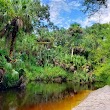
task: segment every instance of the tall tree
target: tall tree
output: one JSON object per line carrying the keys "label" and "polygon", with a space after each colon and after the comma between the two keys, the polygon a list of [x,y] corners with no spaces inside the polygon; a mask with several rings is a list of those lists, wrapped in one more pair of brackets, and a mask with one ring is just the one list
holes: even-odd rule
{"label": "tall tree", "polygon": [[34,29],[40,26],[38,25],[44,26],[46,22],[49,22],[49,7],[41,4],[39,0],[0,0],[0,26],[1,24],[0,29],[0,38],[4,37],[5,35],[6,40],[6,44],[9,44],[9,56],[12,57],[13,49],[14,49],[14,45],[16,40],[17,34],[19,32],[20,28],[24,29],[22,30],[29,33],[33,31],[31,30],[36,30]]}
{"label": "tall tree", "polygon": [[83,4],[84,8],[83,12],[84,10],[84,12],[88,12],[89,15],[92,15],[99,11],[103,6],[107,8],[107,1],[109,0],[84,0]]}

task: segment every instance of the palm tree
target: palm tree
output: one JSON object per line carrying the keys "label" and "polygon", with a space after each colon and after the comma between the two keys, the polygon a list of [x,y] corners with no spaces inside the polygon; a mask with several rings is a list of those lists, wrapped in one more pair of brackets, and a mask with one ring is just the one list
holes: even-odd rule
{"label": "palm tree", "polygon": [[0,28],[1,32],[0,30],[0,38],[4,37],[5,35],[6,42],[6,46],[8,43],[9,49],[9,57],[12,57],[12,54],[14,49],[14,45],[16,40],[17,34],[20,30],[22,27],[22,30],[28,33],[31,33],[33,29],[37,28],[37,26],[42,24],[43,26],[43,20],[47,20],[48,23],[49,21],[49,10],[48,6],[45,6],[39,3],[41,2],[38,0],[0,0],[0,26],[1,24]]}

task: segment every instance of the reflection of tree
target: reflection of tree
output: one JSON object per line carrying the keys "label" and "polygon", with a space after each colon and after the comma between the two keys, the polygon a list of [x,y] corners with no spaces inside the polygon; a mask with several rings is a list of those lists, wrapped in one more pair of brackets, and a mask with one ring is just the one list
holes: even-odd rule
{"label": "reflection of tree", "polygon": [[17,90],[9,91],[5,93],[4,92],[2,96],[0,96],[0,110],[9,110],[9,108],[15,108],[15,107],[19,109],[20,110],[21,110],[22,107],[27,107],[25,106],[29,107],[29,106],[43,103],[58,102],[60,100],[62,100],[66,98],[64,97],[74,96],[80,92],[80,91],[88,89],[88,85],[72,84],[74,83],[58,84],[57,83],[51,84],[45,84],[40,83],[40,84],[35,83],[31,83],[27,86],[26,90],[19,90],[21,91]]}
{"label": "reflection of tree", "polygon": [[2,108],[3,103],[2,105],[3,99],[2,101],[2,96],[0,94],[0,110],[4,110],[2,109],[3,107]]}
{"label": "reflection of tree", "polygon": [[[83,89],[88,89],[88,85],[82,86],[80,84],[76,84],[76,85],[72,83],[73,84],[45,84],[39,83],[41,84],[30,84],[27,89],[25,95],[24,97],[23,95],[23,98],[20,97],[19,105],[33,105],[37,103],[38,104],[48,102],[52,102],[64,99],[66,97],[72,95],[72,96],[78,93],[78,91],[85,90]],[[21,100],[23,99],[26,101]],[[34,89],[33,87],[34,85]]]}
{"label": "reflection of tree", "polygon": [[19,90],[16,95],[17,99],[17,103],[19,106],[23,106],[25,102],[24,102],[26,94],[26,91],[24,90]]}

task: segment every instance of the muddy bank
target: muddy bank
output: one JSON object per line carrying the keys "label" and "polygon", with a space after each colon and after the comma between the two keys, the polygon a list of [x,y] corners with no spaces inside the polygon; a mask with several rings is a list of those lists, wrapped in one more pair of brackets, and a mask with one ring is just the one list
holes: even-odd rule
{"label": "muddy bank", "polygon": [[106,86],[97,90],[96,90],[89,94],[89,96],[82,102],[77,106],[71,110],[110,110],[110,86],[106,85]]}

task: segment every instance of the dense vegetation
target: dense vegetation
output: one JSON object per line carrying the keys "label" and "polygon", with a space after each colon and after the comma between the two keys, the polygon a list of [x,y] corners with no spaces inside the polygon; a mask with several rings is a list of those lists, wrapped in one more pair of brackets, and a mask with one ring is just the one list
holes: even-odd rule
{"label": "dense vegetation", "polygon": [[12,0],[7,2],[4,0],[0,0],[0,58],[0,87],[2,86],[6,88],[11,87],[21,87],[27,83],[25,82],[31,81],[58,82],[58,83],[72,81],[76,83],[82,83],[80,84],[88,83],[96,81],[101,81],[105,83],[110,83],[110,69],[109,67],[110,63],[109,56],[110,52],[109,48],[110,36],[110,24],[94,24],[93,26],[84,28],[81,27],[80,24],[76,23],[73,24],[67,29],[62,28],[60,29],[56,27],[50,22],[49,17],[49,6],[41,5],[39,1],[35,0],[30,1],[20,0]]}

